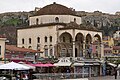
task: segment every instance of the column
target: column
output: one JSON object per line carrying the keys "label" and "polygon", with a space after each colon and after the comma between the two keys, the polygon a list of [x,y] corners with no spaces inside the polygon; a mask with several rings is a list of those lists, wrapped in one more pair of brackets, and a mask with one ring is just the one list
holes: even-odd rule
{"label": "column", "polygon": [[75,29],[73,29],[73,56],[75,59]]}
{"label": "column", "polygon": [[91,58],[94,58],[92,51],[93,53],[93,46],[92,48],[93,44],[93,40],[90,45],[90,49],[89,47],[90,51]]}
{"label": "column", "polygon": [[48,45],[48,57],[50,57],[50,47]]}
{"label": "column", "polygon": [[84,66],[82,66],[82,78],[84,78]]}
{"label": "column", "polygon": [[104,55],[104,47],[102,42],[101,41],[100,47],[101,57],[105,56]]}
{"label": "column", "polygon": [[73,56],[75,59],[75,41],[73,41]]}
{"label": "column", "polygon": [[58,52],[59,54],[58,49],[58,43],[60,42],[59,39],[59,29],[57,24],[56,27],[56,39],[57,37],[56,44],[56,55],[55,53],[56,57],[59,57],[59,55]]}
{"label": "column", "polygon": [[89,66],[89,77],[91,77],[91,66]]}
{"label": "column", "polygon": [[102,76],[102,65],[100,65],[100,74],[98,75]]}
{"label": "column", "polygon": [[83,56],[84,58],[86,54],[85,47],[85,39],[83,42]]}
{"label": "column", "polygon": [[55,56],[54,49],[55,51],[55,47],[51,48],[53,49],[52,54],[52,56]]}

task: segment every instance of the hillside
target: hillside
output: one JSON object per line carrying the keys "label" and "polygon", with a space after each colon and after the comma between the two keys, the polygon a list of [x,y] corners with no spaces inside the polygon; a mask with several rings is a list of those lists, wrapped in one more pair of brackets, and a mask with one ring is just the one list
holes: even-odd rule
{"label": "hillside", "polygon": [[19,27],[23,27],[28,26],[28,17],[32,15],[34,13],[30,12],[10,12],[8,13],[4,13],[0,14],[0,35],[2,35],[6,36],[9,41],[9,44],[16,44],[16,29]]}
{"label": "hillside", "polygon": [[[29,23],[28,17],[34,15],[34,12],[7,12],[9,13],[4,13],[0,14],[0,35],[2,35],[6,36],[9,41],[9,44],[16,44],[16,39],[17,41],[16,34],[16,29],[19,27],[27,27],[28,25],[28,21]],[[109,35],[111,36],[114,32],[114,31],[118,30],[118,27],[120,30],[120,15],[113,15],[104,13],[97,11],[91,13],[82,11],[77,11],[77,14],[75,14],[82,17],[82,23],[85,24],[91,24],[100,30],[104,31],[103,32],[103,35]]]}

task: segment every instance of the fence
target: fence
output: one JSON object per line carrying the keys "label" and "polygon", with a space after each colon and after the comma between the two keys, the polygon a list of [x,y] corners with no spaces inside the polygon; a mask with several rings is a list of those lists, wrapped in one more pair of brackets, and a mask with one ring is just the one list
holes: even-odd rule
{"label": "fence", "polygon": [[41,74],[37,73],[39,74],[33,74],[33,77],[34,75],[36,79],[41,80],[55,80],[68,79],[73,79],[84,78],[89,77],[89,74],[87,73],[82,74],[80,73],[51,73]]}

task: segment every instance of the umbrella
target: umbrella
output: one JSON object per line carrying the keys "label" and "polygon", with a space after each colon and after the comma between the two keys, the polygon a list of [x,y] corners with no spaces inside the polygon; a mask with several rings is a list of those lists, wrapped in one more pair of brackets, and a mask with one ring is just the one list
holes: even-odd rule
{"label": "umbrella", "polygon": [[36,67],[47,67],[49,66],[41,63],[39,64],[35,64]]}
{"label": "umbrella", "polygon": [[53,67],[54,65],[50,63],[46,63],[48,64],[43,64],[49,67]]}
{"label": "umbrella", "polygon": [[16,62],[11,62],[6,64],[0,65],[0,69],[4,69],[15,70],[29,70],[30,68],[21,64],[15,63]]}
{"label": "umbrella", "polygon": [[19,64],[21,64],[30,68],[31,69],[35,69],[35,66],[30,65],[23,62],[19,62]]}
{"label": "umbrella", "polygon": [[41,63],[39,64],[33,64],[33,66],[40,67],[53,67],[54,65],[50,63],[45,64]]}

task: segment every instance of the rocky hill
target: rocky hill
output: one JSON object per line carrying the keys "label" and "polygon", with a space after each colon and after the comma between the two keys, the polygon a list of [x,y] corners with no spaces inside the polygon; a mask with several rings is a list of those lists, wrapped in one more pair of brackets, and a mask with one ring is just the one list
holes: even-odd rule
{"label": "rocky hill", "polygon": [[86,12],[82,11],[83,12],[78,11],[77,14],[78,15],[82,16],[82,20],[83,24],[91,24],[100,30],[104,31],[103,32],[103,35],[108,36],[112,36],[112,35],[116,30],[120,29],[120,14],[113,14],[115,15],[111,14],[104,13],[97,11],[95,11],[91,13]]}
{"label": "rocky hill", "polygon": [[16,44],[16,38],[17,40],[16,35],[16,29],[19,27],[23,27],[28,26],[28,17],[34,14],[32,13],[34,12],[7,12],[9,13],[4,13],[0,14],[0,35],[2,35],[6,37],[7,37],[8,41],[9,39],[9,44]]}
{"label": "rocky hill", "polygon": [[[94,26],[100,30],[104,31],[103,32],[103,35],[110,35],[119,28],[120,30],[120,16],[119,14],[115,14],[113,15],[100,12],[99,11],[91,12],[77,11],[76,15],[81,16],[82,18],[83,25],[84,24],[89,24]],[[28,25],[28,21],[29,23],[28,17],[34,15],[34,11],[32,12],[12,12],[4,13],[0,14],[0,35],[3,35],[7,37],[8,40],[9,38],[9,44],[16,44],[16,39],[17,41],[16,34],[16,29],[19,27],[27,27]]]}

